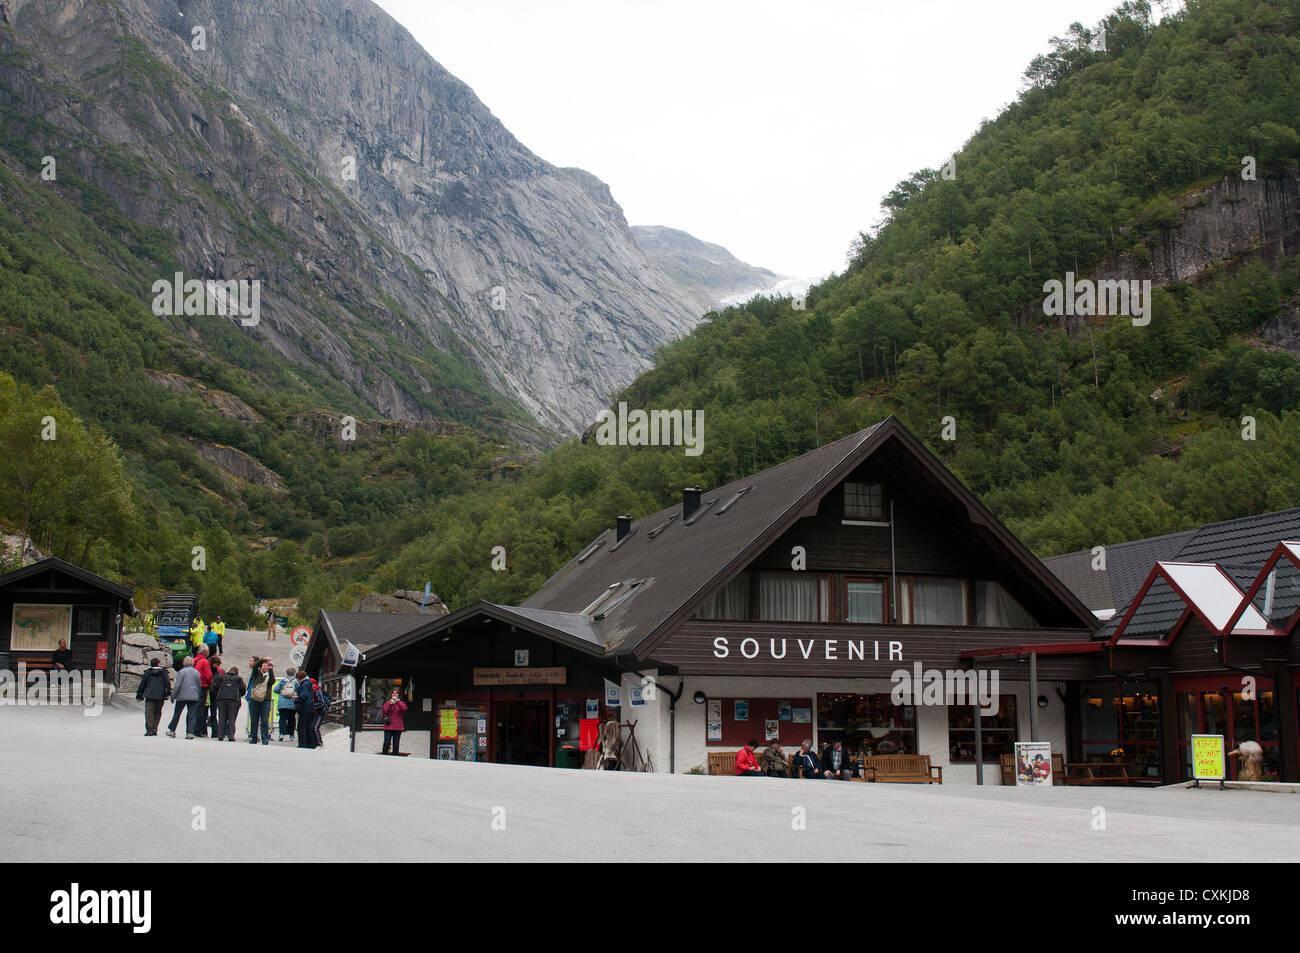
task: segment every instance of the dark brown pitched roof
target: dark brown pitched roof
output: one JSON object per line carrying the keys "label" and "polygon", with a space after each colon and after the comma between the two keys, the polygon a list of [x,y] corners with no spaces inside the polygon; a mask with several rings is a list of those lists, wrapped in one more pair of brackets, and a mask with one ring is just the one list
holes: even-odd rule
{"label": "dark brown pitched roof", "polygon": [[651,658],[655,646],[682,620],[689,617],[704,599],[745,567],[799,518],[815,513],[820,499],[888,440],[897,441],[930,478],[956,499],[991,538],[1085,627],[1094,623],[1089,610],[1018,541],[903,425],[892,416],[878,424],[786,462],[704,494],[701,510],[690,521],[682,522],[680,503],[638,520],[627,537],[617,544],[609,529],[560,570],[523,604],[523,608],[580,614],[614,583],[641,582],[635,592],[605,616],[593,621],[608,653]]}
{"label": "dark brown pitched roof", "polygon": [[133,602],[134,591],[132,587],[113,582],[85,569],[55,557],[48,557],[32,564],[9,572],[0,577],[0,589],[47,572],[54,571],[61,572],[92,588],[96,588],[116,596],[125,602],[127,614],[134,616],[136,612]]}
{"label": "dark brown pitched roof", "polygon": [[1105,546],[1106,566],[1105,571],[1093,569],[1094,556],[1090,549],[1046,558],[1042,561],[1091,610],[1123,610],[1141,587],[1156,560],[1172,560],[1197,531],[1189,530],[1183,532]]}

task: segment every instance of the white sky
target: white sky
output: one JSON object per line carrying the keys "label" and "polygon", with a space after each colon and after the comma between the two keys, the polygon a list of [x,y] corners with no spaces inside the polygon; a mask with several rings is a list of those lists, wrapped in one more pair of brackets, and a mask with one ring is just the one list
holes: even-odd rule
{"label": "white sky", "polygon": [[1076,19],[1091,27],[1120,0],[802,0],[378,0],[445,68],[465,82],[523,144],[554,165],[583,167],[608,183],[632,225],[669,225],[726,247],[742,260],[792,276],[813,277],[841,270],[852,238],[884,217],[878,202],[900,180],[921,167],[937,167],[1018,93],[1024,68]]}

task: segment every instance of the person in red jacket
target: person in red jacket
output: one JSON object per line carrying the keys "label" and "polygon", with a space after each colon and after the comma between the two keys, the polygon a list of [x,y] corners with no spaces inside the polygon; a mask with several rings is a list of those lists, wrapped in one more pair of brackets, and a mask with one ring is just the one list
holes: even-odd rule
{"label": "person in red jacket", "polygon": [[214,676],[209,659],[209,649],[208,645],[201,645],[195,657],[194,667],[200,676],[201,692],[197,707],[200,714],[195,723],[195,736],[200,737],[207,737],[208,733],[209,711],[215,709],[215,705],[211,701],[211,688]]}
{"label": "person in red jacket", "polygon": [[754,753],[758,743],[756,739],[750,739],[737,753],[735,765],[736,776],[754,776],[759,777],[763,776]]}
{"label": "person in red jacket", "polygon": [[384,722],[384,739],[381,754],[389,755],[391,741],[391,754],[399,756],[400,736],[404,729],[404,714],[409,706],[401,699],[398,689],[394,689],[390,697],[381,710],[381,718]]}

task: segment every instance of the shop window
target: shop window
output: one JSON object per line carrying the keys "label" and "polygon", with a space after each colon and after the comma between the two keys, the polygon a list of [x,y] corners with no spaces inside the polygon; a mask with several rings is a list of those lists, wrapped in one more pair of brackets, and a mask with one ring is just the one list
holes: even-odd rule
{"label": "shop window", "polygon": [[844,486],[844,518],[850,520],[884,521],[886,517],[883,485],[874,483],[846,482]]}
{"label": "shop window", "polygon": [[964,625],[968,623],[967,612],[966,584],[964,580],[936,578],[902,577],[899,581],[899,621],[905,624]]}
{"label": "shop window", "polygon": [[1015,628],[1035,628],[1039,625],[1034,617],[996,581],[980,581],[976,583],[975,596],[976,625]]}
{"label": "shop window", "polygon": [[487,701],[461,699],[457,701],[444,700],[438,703],[433,731],[435,735],[435,756],[438,760],[487,761],[488,719],[489,713]]}
{"label": "shop window", "polygon": [[886,617],[885,584],[882,580],[852,580],[846,581],[846,616],[845,621],[859,623],[883,623]]}
{"label": "shop window", "polygon": [[894,706],[888,693],[875,694],[817,694],[817,742],[823,747],[837,740],[843,741],[849,751],[859,757],[863,755],[916,754],[917,747],[915,706]]}
{"label": "shop window", "polygon": [[828,577],[798,573],[761,573],[759,577],[759,619],[777,621],[804,621],[811,622],[827,620]]}
{"label": "shop window", "polygon": [[1161,776],[1160,756],[1159,699],[1154,682],[1087,682],[1081,700],[1080,725],[1082,757],[1086,762],[1124,762],[1132,776],[1157,779]]}
{"label": "shop window", "polygon": [[[1016,695],[999,695],[998,714],[981,717],[981,740],[984,763],[996,763],[1002,754],[1014,754],[1014,744],[1017,738]],[[948,706],[950,761],[956,763],[975,762],[976,742],[974,726],[975,706]]]}
{"label": "shop window", "polygon": [[742,573],[704,603],[696,613],[696,618],[722,620],[744,620],[749,618],[750,592],[750,577],[746,574]]}
{"label": "shop window", "polygon": [[708,745],[736,749],[752,738],[758,741],[761,748],[775,739],[790,753],[797,749],[803,740],[813,738],[812,712],[813,704],[811,697],[762,698],[755,697],[708,699],[706,711],[706,741]]}

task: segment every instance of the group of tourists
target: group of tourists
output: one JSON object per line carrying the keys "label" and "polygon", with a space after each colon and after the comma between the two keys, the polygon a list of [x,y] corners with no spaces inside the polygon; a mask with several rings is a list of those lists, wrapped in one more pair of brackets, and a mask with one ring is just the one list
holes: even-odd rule
{"label": "group of tourists", "polygon": [[745,777],[773,777],[819,779],[851,780],[857,772],[857,762],[841,740],[835,740],[824,747],[820,756],[812,750],[813,746],[811,739],[805,739],[792,759],[788,758],[778,741],[773,741],[758,756],[756,752],[759,742],[751,738],[737,754],[735,764],[735,775]]}
{"label": "group of tourists", "polygon": [[197,654],[198,649],[206,645],[210,656],[218,656],[222,652],[225,629],[225,624],[221,617],[217,616],[214,620],[205,623],[201,617],[196,616],[189,631],[192,654]]}
{"label": "group of tourists", "polygon": [[220,657],[210,653],[205,643],[191,656],[185,657],[172,685],[167,671],[157,658],[150,658],[150,666],[143,674],[135,697],[145,702],[145,736],[157,736],[164,700],[173,699],[173,713],[165,734],[174,738],[182,716],[185,720],[185,738],[210,737],[235,742],[235,726],[241,703],[248,707],[247,742],[268,745],[271,739],[271,724],[278,721],[278,741],[297,740],[299,748],[313,748],[321,745],[320,725],[333,700],[306,671],[292,668],[277,678],[270,658],[250,657],[247,680],[237,667],[223,668]]}

